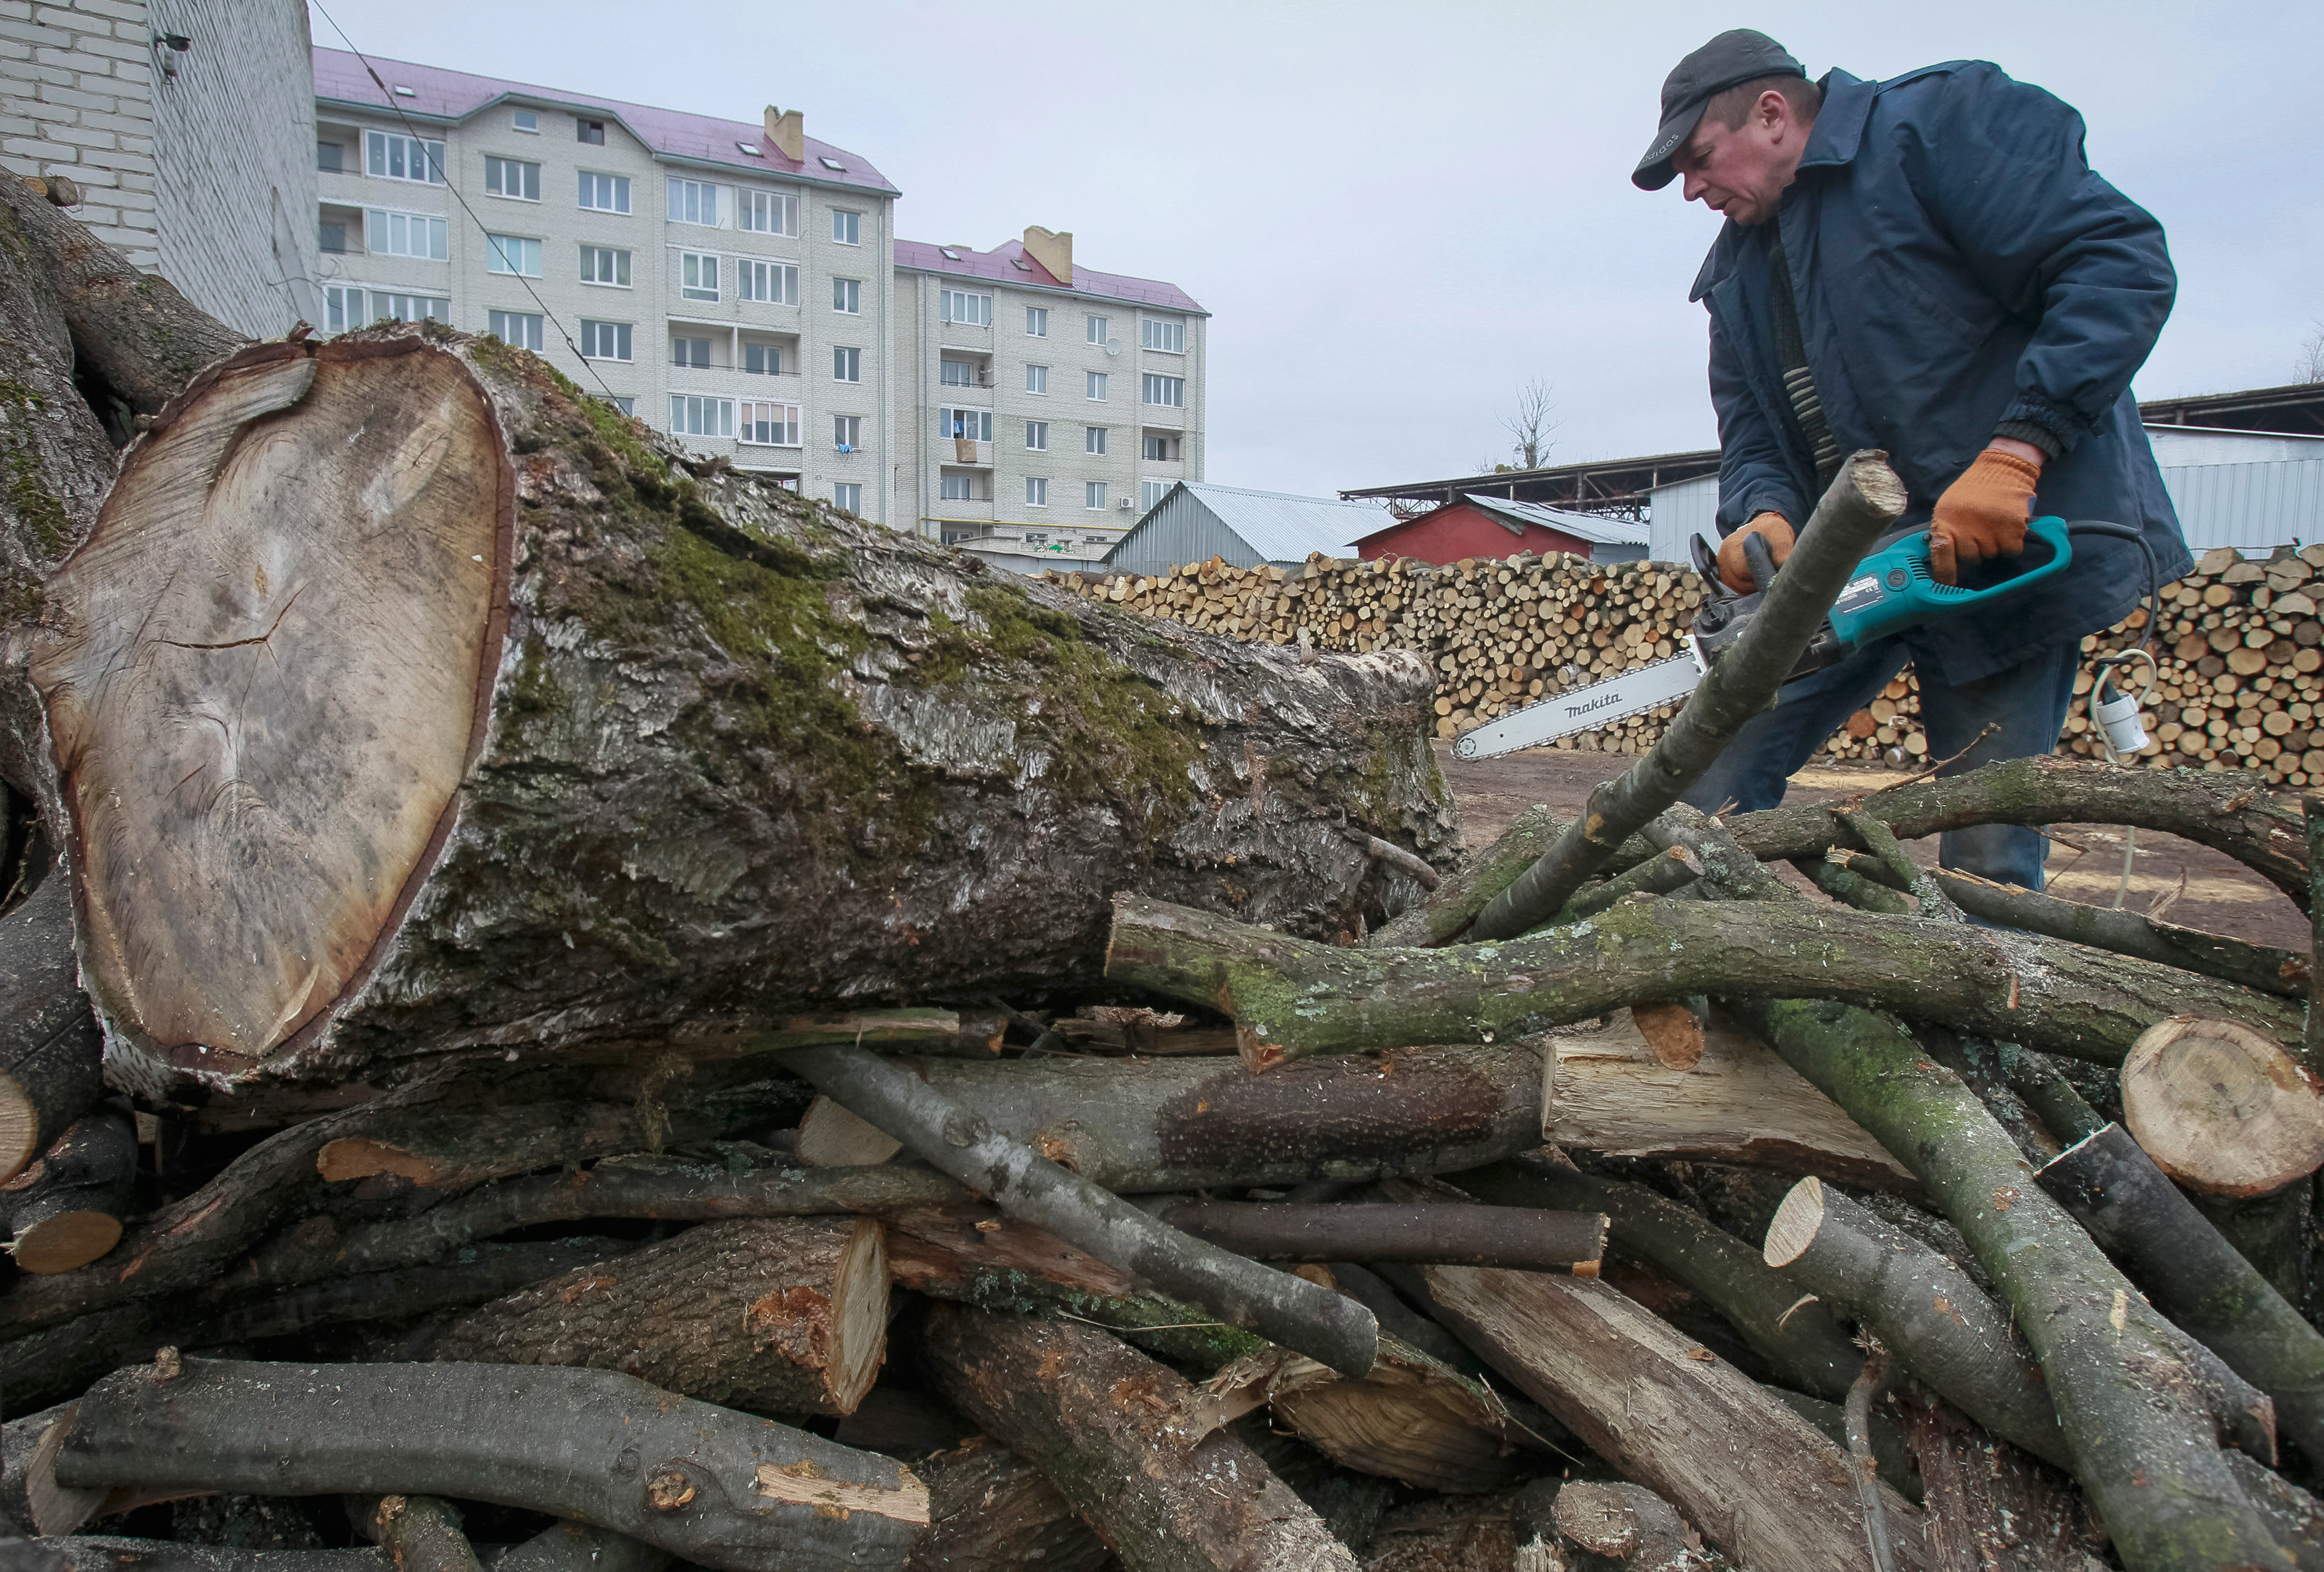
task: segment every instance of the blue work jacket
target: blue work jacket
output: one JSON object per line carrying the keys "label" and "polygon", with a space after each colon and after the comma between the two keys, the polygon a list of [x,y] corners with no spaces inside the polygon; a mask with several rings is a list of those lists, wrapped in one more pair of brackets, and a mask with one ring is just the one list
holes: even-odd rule
{"label": "blue work jacket", "polygon": [[[1937,499],[2006,421],[2037,426],[2061,451],[2043,471],[2034,513],[2138,524],[2167,583],[2192,566],[2129,388],[2172,308],[2176,281],[2160,224],[2088,168],[2078,112],[1988,63],[1960,60],[1877,83],[1831,71],[1794,183],[1783,195],[1775,225],[1723,227],[1692,289],[1711,316],[1711,384],[1721,443],[1720,526],[1723,536],[1764,510],[1803,524],[1818,494],[1815,466],[1783,391],[1774,324],[1771,230],[1779,224],[1811,373],[1839,450],[1883,449],[1911,493],[1906,522],[1925,523]],[[1917,657],[1956,684],[1989,677],[2045,647],[2107,627],[2133,610],[2144,588],[2145,563],[2129,541],[2078,537],[2070,569],[2024,598],[1909,634]]]}

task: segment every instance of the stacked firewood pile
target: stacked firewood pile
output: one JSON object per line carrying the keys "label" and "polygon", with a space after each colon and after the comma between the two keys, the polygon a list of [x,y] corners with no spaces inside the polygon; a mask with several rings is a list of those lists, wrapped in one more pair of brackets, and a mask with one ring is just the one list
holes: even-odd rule
{"label": "stacked firewood pile", "polygon": [[[1304,569],[1236,569],[1216,559],[1152,577],[1050,574],[1051,578],[1092,599],[1236,637],[1331,650],[1420,649],[1438,672],[1435,732],[1444,738],[1554,693],[1674,654],[1702,595],[1692,570],[1665,563],[1594,564],[1576,556],[1469,560],[1441,569],[1405,559],[1355,563],[1314,558]],[[2271,782],[2300,787],[2324,781],[2324,626],[2310,587],[2324,561],[2324,544],[2247,561],[2233,547],[2205,553],[2191,574],[2165,587],[2144,725],[2153,741],[2140,762],[2150,767],[2191,766],[2253,770]],[[1907,768],[1928,758],[1914,676],[1908,669],[1826,743],[1830,756]],[[1672,713],[1666,708],[1556,745],[1631,755],[1650,747]],[[2089,674],[2059,749],[2062,757],[2104,757],[2088,714]],[[2116,652],[2138,643],[2146,612],[2085,642],[2085,652]],[[2124,673],[2132,692],[2149,692],[2149,674],[2142,665]]]}
{"label": "stacked firewood pile", "polygon": [[[1428,748],[1435,675],[1412,650],[1311,653],[1119,615],[686,457],[524,354],[429,326],[241,345],[12,183],[3,200],[1,428],[23,483],[0,493],[0,1210],[15,1257],[0,1286],[0,1567],[375,1572],[481,1568],[1471,1568],[2304,1567],[2324,1555],[2324,1338],[2314,1327],[2309,1198],[2324,1145],[2303,1023],[2310,957],[1920,870],[1900,844],[1973,822],[2135,823],[2200,839],[2310,905],[2311,823],[2228,777],[2027,760],[1825,807],[1704,819],[1638,769],[1593,799],[1587,836],[1537,809],[1466,858]],[[1759,706],[1797,618],[1771,613],[1667,730],[1666,747],[1703,748]],[[1833,492],[1852,532],[1894,517],[1902,488],[1862,455]]]}

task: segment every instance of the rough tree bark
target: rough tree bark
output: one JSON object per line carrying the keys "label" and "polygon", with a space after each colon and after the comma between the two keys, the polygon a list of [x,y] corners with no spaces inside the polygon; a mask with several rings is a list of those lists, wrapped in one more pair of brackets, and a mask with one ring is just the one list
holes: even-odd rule
{"label": "rough tree bark", "polygon": [[1421,902],[1366,936],[1365,948],[1432,947],[1454,939],[1481,909],[1552,846],[1564,828],[1544,805],[1526,807],[1491,846],[1478,853]]}
{"label": "rough tree bark", "polygon": [[2002,1447],[1943,1402],[1905,1403],[1905,1431],[1925,1491],[1926,1532],[1931,1558],[1939,1572],[2092,1572],[2098,1564],[2086,1540],[2081,1511],[2065,1482],[2014,1449]]}
{"label": "rough tree bark", "polygon": [[1174,1227],[1259,1260],[1322,1262],[1336,1260],[1487,1265],[1525,1270],[1563,1270],[1593,1276],[1606,1243],[1607,1218],[1593,1209],[1551,1209],[1521,1204],[1457,1208],[1450,1217],[1441,1207],[1348,1202],[1315,1204],[1172,1199],[1150,1207],[1153,1214]]}
{"label": "rough tree bark", "polygon": [[953,1453],[942,1454],[923,1465],[930,1493],[930,1522],[908,1564],[916,1572],[1015,1572],[1036,1564],[1045,1572],[1096,1572],[1111,1559],[1112,1552],[1038,1470],[1010,1451],[980,1436]]}
{"label": "rough tree bark", "polygon": [[573,1365],[622,1370],[663,1389],[726,1407],[769,1414],[844,1415],[852,1412],[877,1377],[885,1355],[890,1280],[881,1225],[873,1219],[797,1218],[722,1223],[696,1227],[669,1241],[575,1271],[478,1309],[446,1328],[429,1347],[431,1359],[475,1363]]}
{"label": "rough tree bark", "polygon": [[1108,976],[1232,1015],[1244,1063],[1258,1071],[1310,1054],[1534,1031],[1604,1013],[1637,999],[1674,999],[1701,993],[1828,998],[1899,1010],[1963,1031],[2113,1064],[2142,1032],[2171,1012],[2190,1010],[2244,1022],[2279,1039],[2297,1039],[2300,1014],[2288,1002],[2204,977],[2043,937],[1791,903],[1656,900],[1617,906],[1574,925],[1504,942],[1424,950],[1366,951],[1314,943],[1139,895],[1117,896]]}
{"label": "rough tree bark", "polygon": [[47,581],[21,644],[44,709],[82,922],[80,953],[123,1087],[349,1073],[374,1060],[482,1044],[613,1053],[650,1043],[702,1054],[733,1049],[802,1006],[1052,985],[1094,976],[1105,938],[1104,892],[1126,885],[1318,933],[1382,916],[1383,875],[1340,821],[1450,857],[1451,813],[1419,721],[1431,675],[1409,651],[1315,661],[1130,617],[839,513],[678,450],[497,341],[395,326],[327,341],[255,345],[202,372],[132,445],[92,534]]}
{"label": "rough tree bark", "polygon": [[172,1350],[162,1363],[112,1375],[78,1401],[56,1462],[59,1483],[297,1494],[413,1492],[522,1507],[607,1527],[710,1567],[749,1572],[902,1566],[928,1508],[924,1487],[896,1463],[781,1426],[678,1398],[614,1372],[480,1365],[307,1365],[179,1359]]}
{"label": "rough tree bark", "polygon": [[926,1318],[922,1355],[944,1395],[1013,1452],[1035,1463],[1104,1535],[1130,1572],[1199,1572],[1261,1566],[1286,1572],[1354,1571],[1354,1558],[1243,1441],[1217,1429],[1192,1435],[1161,1422],[1190,1410],[1194,1393],[1185,1380],[1098,1329],[1056,1321],[1031,1321],[940,1304]]}
{"label": "rough tree bark", "polygon": [[94,1017],[79,987],[72,943],[70,882],[52,868],[21,906],[0,920],[0,995],[9,1006],[0,1016],[0,1184],[13,1178],[92,1105],[102,1092],[101,1047]]}

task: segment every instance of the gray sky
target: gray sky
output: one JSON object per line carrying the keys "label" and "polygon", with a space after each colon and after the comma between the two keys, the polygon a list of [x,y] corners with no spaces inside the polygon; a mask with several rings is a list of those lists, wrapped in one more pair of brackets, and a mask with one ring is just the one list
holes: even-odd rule
{"label": "gray sky", "polygon": [[[1666,191],[1637,193],[1626,177],[1653,130],[1659,82],[1680,55],[1729,25],[1770,32],[1817,74],[1834,65],[1871,79],[1953,58],[1987,58],[2083,112],[2093,167],[2164,222],[2181,280],[2177,311],[2135,387],[2144,398],[2280,384],[2324,317],[2324,209],[2311,162],[2324,5],[1953,0],[1949,4],[1652,5],[1102,4],[642,4],[625,0],[324,0],[364,51],[752,122],[768,101],[803,109],[809,134],[868,157],[899,187],[902,236],[989,248],[1035,223],[1074,232],[1077,264],[1177,282],[1212,311],[1209,479],[1302,493],[1458,474],[1508,454],[1499,422],[1526,376],[1553,380],[1562,416],[1553,462],[1712,446],[1702,311],[1684,296],[1719,220]],[[341,44],[318,12],[316,42]]]}

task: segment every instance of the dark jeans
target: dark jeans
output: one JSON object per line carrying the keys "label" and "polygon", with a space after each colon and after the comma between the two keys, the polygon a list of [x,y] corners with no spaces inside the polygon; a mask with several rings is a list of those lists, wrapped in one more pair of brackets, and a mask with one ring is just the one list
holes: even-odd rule
{"label": "dark jeans", "polygon": [[[1789,779],[1851,715],[1867,706],[1914,653],[1906,636],[1870,645],[1840,664],[1784,686],[1775,708],[1752,718],[1683,800],[1709,813],[1729,805],[1746,811],[1775,807],[1784,799]],[[1946,759],[1968,747],[1989,722],[2000,728],[1941,772],[1950,775],[2000,760],[2050,754],[2058,742],[2071,702],[2080,661],[2079,640],[2061,643],[1983,680],[1950,687],[1936,677],[1932,662],[1920,665],[1919,708],[1932,759]],[[2042,890],[2048,840],[2037,828],[1989,824],[1942,833],[1940,841],[1940,865],[2032,890]]]}

